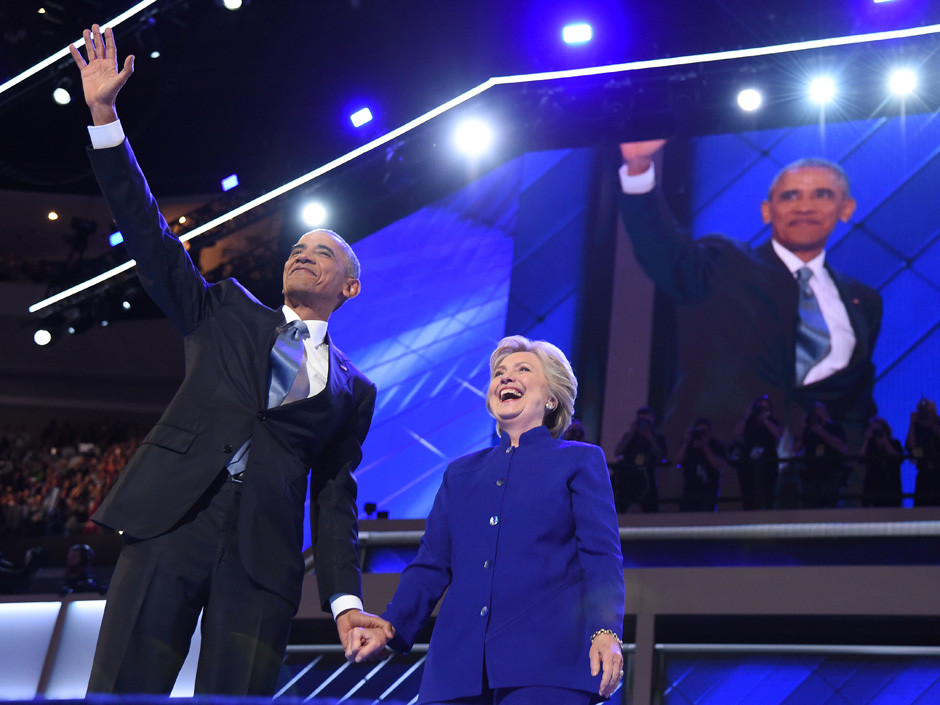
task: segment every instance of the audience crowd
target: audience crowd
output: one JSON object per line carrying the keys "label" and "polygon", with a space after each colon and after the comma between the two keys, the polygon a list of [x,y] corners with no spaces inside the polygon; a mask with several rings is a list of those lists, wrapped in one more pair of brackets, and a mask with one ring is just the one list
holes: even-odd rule
{"label": "audience crowd", "polygon": [[[841,427],[830,419],[824,405],[818,404],[795,433],[781,427],[766,397],[760,397],[746,409],[731,439],[715,439],[708,418],[700,418],[682,439],[666,439],[658,431],[652,409],[640,408],[609,461],[618,512],[659,512],[661,500],[682,511],[714,511],[722,500],[734,501],[745,509],[772,509],[853,506],[889,507],[902,505],[901,466],[911,461],[917,469],[913,499],[914,506],[940,506],[940,422],[934,401],[923,399],[914,408],[904,441],[898,439],[884,418],[872,419],[861,448],[846,448]],[[115,421],[100,421],[81,427],[52,421],[37,436],[8,422],[0,435],[0,536],[81,535],[100,531],[90,517],[138,445],[142,432]],[[661,497],[660,480],[665,471],[682,480],[679,496]],[[583,429],[576,420],[566,437],[583,439]],[[853,476],[856,495],[849,490]]]}
{"label": "audience crowd", "polygon": [[137,446],[139,434],[119,422],[105,421],[78,428],[68,423],[50,422],[36,438],[24,427],[17,429],[9,422],[0,434],[0,536],[74,535],[96,532],[98,528],[88,520]]}

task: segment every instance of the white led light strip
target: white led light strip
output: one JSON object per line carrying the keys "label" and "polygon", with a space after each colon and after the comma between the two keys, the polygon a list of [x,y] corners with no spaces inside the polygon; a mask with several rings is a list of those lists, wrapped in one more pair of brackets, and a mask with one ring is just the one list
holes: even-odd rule
{"label": "white led light strip", "polygon": [[[391,141],[486,91],[494,86],[618,73],[648,69],[671,67],[754,57],[923,36],[940,33],[940,24],[929,26],[791,43],[765,47],[717,52],[681,57],[631,62],[598,67],[490,78],[485,82],[398,128],[292,181],[192,230],[180,238],[184,243],[246,212],[317,178]],[[31,305],[29,311],[34,313],[88,289],[132,268],[136,263],[132,260],[91,279]],[[115,19],[125,20],[133,12],[142,9],[156,0],[147,0]],[[43,67],[66,53],[67,49],[42,63]],[[0,91],[5,90],[8,84],[4,84]],[[23,80],[19,76],[12,81]]]}
{"label": "white led light strip", "polygon": [[[49,57],[4,83],[0,87],[0,94],[43,70],[69,55],[69,47],[67,46]],[[158,0],[143,0],[126,11],[109,21],[105,26],[115,28],[149,6],[154,4]],[[71,44],[80,49],[85,44],[82,37]]]}

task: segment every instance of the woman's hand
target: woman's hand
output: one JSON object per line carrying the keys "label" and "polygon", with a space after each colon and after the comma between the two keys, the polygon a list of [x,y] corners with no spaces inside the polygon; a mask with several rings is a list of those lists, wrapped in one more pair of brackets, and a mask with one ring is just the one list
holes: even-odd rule
{"label": "woman's hand", "polygon": [[384,648],[389,640],[387,633],[381,628],[367,628],[355,627],[348,633],[344,645],[347,661],[359,663],[364,661],[384,659],[387,655]]}
{"label": "woman's hand", "polygon": [[613,693],[623,676],[623,658],[621,644],[614,635],[607,633],[599,633],[593,638],[590,651],[591,676],[602,674],[599,693],[602,697],[607,698]]}

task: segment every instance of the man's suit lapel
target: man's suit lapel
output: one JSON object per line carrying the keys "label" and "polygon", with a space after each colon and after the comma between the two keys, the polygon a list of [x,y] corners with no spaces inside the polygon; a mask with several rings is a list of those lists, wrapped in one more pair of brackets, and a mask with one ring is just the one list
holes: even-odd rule
{"label": "man's suit lapel", "polygon": [[827,263],[826,268],[835,283],[855,334],[856,341],[854,350],[849,365],[853,365],[862,360],[866,360],[870,357],[869,342],[871,334],[870,325],[860,297],[855,288],[853,281],[833,270]]}
{"label": "man's suit lapel", "polygon": [[796,366],[795,339],[799,313],[799,294],[797,285],[792,273],[775,252],[771,240],[768,240],[753,251],[762,266],[761,276],[766,279],[766,289],[776,302],[780,317],[780,329],[784,338],[784,344],[787,360],[787,369],[791,378],[790,384],[795,383],[795,370]]}
{"label": "man's suit lapel", "polygon": [[349,380],[349,360],[333,343],[328,332],[327,339],[329,347],[329,364],[327,388],[332,397],[336,397],[344,393],[348,386]]}

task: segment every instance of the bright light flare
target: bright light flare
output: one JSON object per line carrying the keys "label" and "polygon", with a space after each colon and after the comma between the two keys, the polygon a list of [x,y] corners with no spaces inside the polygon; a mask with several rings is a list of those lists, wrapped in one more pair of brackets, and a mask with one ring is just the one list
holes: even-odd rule
{"label": "bright light flare", "polygon": [[72,98],[70,92],[65,88],[60,86],[54,89],[52,96],[55,102],[60,105],[66,105],[70,103]]}
{"label": "bright light flare", "polygon": [[563,41],[567,44],[581,44],[589,42],[593,36],[593,31],[591,25],[586,23],[576,23],[568,25],[563,28],[562,35]]}
{"label": "bright light flare", "polygon": [[36,345],[41,346],[45,346],[49,344],[52,340],[52,335],[47,329],[41,328],[34,333],[34,341]]}
{"label": "bright light flare", "polygon": [[737,103],[742,110],[750,112],[758,109],[762,103],[762,96],[760,92],[752,88],[741,90],[737,97]]}
{"label": "bright light flare", "polygon": [[350,116],[350,119],[353,125],[358,128],[372,120],[373,116],[370,110],[366,107],[357,111]]}
{"label": "bright light flare", "polygon": [[889,89],[894,95],[901,96],[906,96],[911,94],[916,90],[918,83],[918,77],[915,71],[909,68],[900,68],[893,71],[889,78]]}
{"label": "bright light flare", "polygon": [[243,3],[242,0],[223,0],[223,6],[227,9],[233,11],[237,10],[241,8]]}
{"label": "bright light flare", "polygon": [[323,225],[327,219],[327,213],[325,207],[318,203],[309,203],[303,207],[301,215],[304,222],[311,227],[318,227]]}
{"label": "bright light flare", "polygon": [[478,119],[467,119],[459,125],[455,133],[455,145],[460,152],[467,156],[479,156],[488,151],[494,140],[493,130],[488,123]]}
{"label": "bright light flare", "polygon": [[810,99],[814,102],[821,104],[829,103],[834,99],[837,91],[835,82],[831,77],[825,76],[812,79],[808,90]]}

